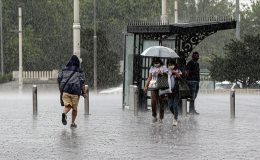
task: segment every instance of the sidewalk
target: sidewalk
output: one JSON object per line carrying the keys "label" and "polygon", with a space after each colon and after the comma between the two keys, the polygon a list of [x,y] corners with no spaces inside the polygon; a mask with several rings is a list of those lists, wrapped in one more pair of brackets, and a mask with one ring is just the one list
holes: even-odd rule
{"label": "sidewalk", "polygon": [[71,130],[69,126],[71,117],[69,113],[67,126],[63,126],[61,122],[61,115],[62,109],[59,105],[59,95],[57,92],[47,93],[42,93],[38,90],[38,117],[32,117],[32,97],[31,93],[21,95],[0,93],[0,100],[1,104],[0,109],[0,160],[18,160],[39,159],[48,160],[52,159],[63,160],[71,159],[76,160],[87,159],[91,160],[102,159],[145,159],[149,160],[154,159],[211,159],[260,159],[260,142],[259,138],[260,128],[260,106],[259,108],[260,100],[259,96],[237,96],[236,105],[236,120],[231,120],[229,116],[229,96],[213,96],[199,95],[197,103],[197,109],[201,114],[197,116],[180,117],[178,127],[171,127],[172,117],[170,113],[166,113],[164,121],[162,125],[151,123],[151,111],[143,112],[135,116],[132,111],[126,110],[122,110],[122,97],[120,94],[106,95],[96,95],[90,94],[90,116],[84,115],[83,101],[82,97],[79,106],[79,112],[76,122],[79,128]]}

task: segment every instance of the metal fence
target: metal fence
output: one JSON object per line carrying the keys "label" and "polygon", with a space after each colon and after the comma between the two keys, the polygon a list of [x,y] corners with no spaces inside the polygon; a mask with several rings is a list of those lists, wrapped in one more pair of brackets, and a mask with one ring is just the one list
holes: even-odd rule
{"label": "metal fence", "polygon": [[[210,16],[212,15],[209,15],[205,16],[201,16],[183,17],[179,17],[178,22],[176,22],[181,24],[184,23],[196,23],[194,24],[213,22],[228,22],[233,21],[235,20],[233,16],[227,16],[217,15]],[[163,25],[174,24],[175,22],[174,15],[170,14],[168,14],[168,20],[166,21],[162,21],[160,16],[153,17],[153,19],[143,20],[137,20],[133,21],[127,25],[131,26],[135,26],[138,25],[142,26],[151,25]]]}

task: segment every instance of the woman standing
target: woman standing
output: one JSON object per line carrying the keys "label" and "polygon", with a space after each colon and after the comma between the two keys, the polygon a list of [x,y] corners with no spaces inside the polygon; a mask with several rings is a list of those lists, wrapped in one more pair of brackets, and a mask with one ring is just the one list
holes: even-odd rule
{"label": "woman standing", "polygon": [[[152,90],[151,91],[151,100],[152,110],[153,122],[157,122],[157,119],[159,123],[162,123],[162,119],[164,118],[164,107],[163,100],[162,96],[159,96],[159,90],[158,89]],[[154,57],[152,60],[152,65],[149,71],[149,75],[146,82],[144,89],[145,94],[146,93],[149,87],[151,80],[157,80],[158,76],[158,75],[162,75],[164,73],[168,73],[168,71],[167,67],[163,64],[162,60],[158,57]],[[157,105],[159,101],[160,110],[159,121],[157,118]]]}

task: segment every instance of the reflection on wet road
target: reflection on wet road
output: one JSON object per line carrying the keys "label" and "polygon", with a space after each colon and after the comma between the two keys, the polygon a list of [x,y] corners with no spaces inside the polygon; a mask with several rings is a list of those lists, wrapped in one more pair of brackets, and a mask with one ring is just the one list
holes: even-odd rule
{"label": "reflection on wet road", "polygon": [[[71,130],[68,125],[64,127],[61,123],[61,113],[62,109],[59,105],[58,95],[54,94],[44,95],[39,94],[39,108],[37,117],[32,117],[32,108],[31,95],[15,96],[1,96],[0,119],[0,159],[75,159],[148,159],[242,159],[260,159],[260,115],[260,100],[258,96],[237,96],[236,105],[236,120],[231,120],[229,116],[229,96],[200,95],[196,104],[198,110],[201,114],[197,116],[180,117],[178,127],[171,126],[172,120],[172,115],[167,111],[163,123],[164,124],[152,123],[151,112],[142,112],[135,116],[132,111],[121,109],[121,95],[106,95],[92,96],[90,100],[90,116],[84,116],[83,100],[80,101],[79,114],[76,121],[78,125],[77,129]],[[70,121],[71,117],[69,114],[68,118]]]}

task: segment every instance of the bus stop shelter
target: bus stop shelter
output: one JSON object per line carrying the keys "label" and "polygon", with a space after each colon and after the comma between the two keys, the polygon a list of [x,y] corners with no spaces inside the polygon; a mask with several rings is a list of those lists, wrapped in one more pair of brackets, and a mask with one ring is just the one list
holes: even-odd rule
{"label": "bus stop shelter", "polygon": [[214,18],[202,19],[195,22],[184,23],[168,24],[170,23],[152,22],[137,21],[128,24],[127,29],[127,33],[125,37],[124,70],[123,97],[123,107],[128,106],[132,99],[129,99],[130,85],[134,85],[137,86],[138,102],[138,109],[147,109],[147,101],[149,98],[149,96],[143,92],[144,85],[151,65],[151,58],[139,56],[143,51],[149,47],[159,45],[171,48],[179,55],[178,64],[181,69],[185,67],[186,61],[189,55],[196,46],[203,40],[207,37],[219,31],[224,30],[232,29],[236,28],[236,21],[231,18],[221,17],[223,18]]}

